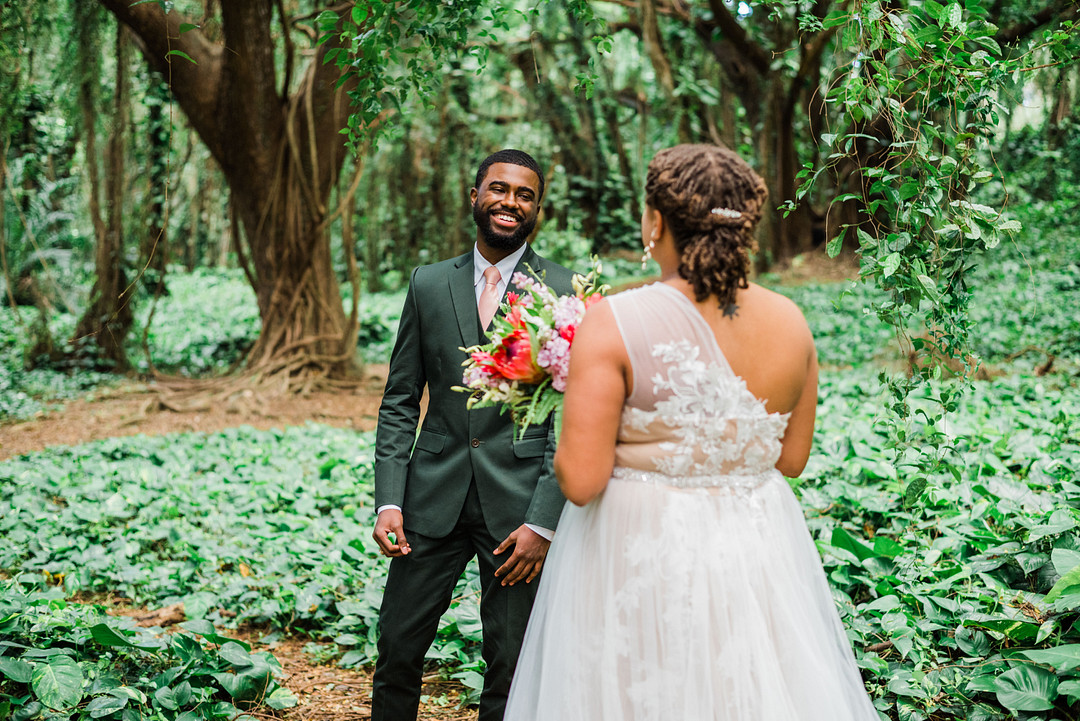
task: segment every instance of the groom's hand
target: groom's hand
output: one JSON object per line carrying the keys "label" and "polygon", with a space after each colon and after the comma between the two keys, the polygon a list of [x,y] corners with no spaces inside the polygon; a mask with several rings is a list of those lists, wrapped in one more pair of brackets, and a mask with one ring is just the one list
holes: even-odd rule
{"label": "groom's hand", "polygon": [[[391,557],[397,557],[409,554],[411,549],[406,539],[403,529],[403,516],[401,511],[396,509],[385,509],[378,515],[373,533],[373,537],[384,555]],[[390,534],[394,535],[394,540],[390,540]]]}
{"label": "groom's hand", "polygon": [[540,572],[551,543],[525,525],[521,525],[506,538],[494,551],[494,555],[500,555],[512,546],[514,550],[509,559],[495,571],[495,576],[502,579],[502,586],[512,585],[522,580],[528,583],[535,579]]}

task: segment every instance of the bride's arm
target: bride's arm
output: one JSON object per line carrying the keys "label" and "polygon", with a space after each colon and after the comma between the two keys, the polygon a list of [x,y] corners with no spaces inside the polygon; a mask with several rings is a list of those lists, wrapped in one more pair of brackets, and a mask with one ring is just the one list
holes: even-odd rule
{"label": "bride's arm", "polygon": [[561,489],[567,499],[578,505],[585,505],[603,491],[610,477],[614,465],[615,445],[624,401],[629,391],[629,360],[611,308],[607,301],[601,301],[589,309],[574,337],[564,405],[562,430],[554,460],[555,471]]}
{"label": "bride's arm", "polygon": [[816,351],[811,337],[809,344],[809,357],[807,361],[807,375],[799,398],[791,413],[785,433],[782,439],[782,452],[775,466],[784,476],[792,478],[798,477],[805,467],[810,453],[815,420],[818,391],[818,367]]}

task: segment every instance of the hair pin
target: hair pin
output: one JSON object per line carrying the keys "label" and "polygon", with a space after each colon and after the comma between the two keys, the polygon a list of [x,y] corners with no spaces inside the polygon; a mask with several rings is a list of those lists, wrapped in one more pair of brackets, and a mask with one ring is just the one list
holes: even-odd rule
{"label": "hair pin", "polygon": [[742,218],[742,212],[734,209],[723,207],[714,207],[710,212],[715,215],[725,218],[734,219]]}

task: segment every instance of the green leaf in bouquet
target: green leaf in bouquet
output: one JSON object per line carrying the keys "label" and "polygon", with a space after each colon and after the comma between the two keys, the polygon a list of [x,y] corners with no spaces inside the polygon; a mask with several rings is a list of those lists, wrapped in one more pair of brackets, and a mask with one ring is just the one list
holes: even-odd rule
{"label": "green leaf in bouquet", "polygon": [[533,394],[529,404],[519,420],[518,436],[519,440],[523,437],[525,430],[531,425],[538,425],[543,424],[555,409],[562,404],[562,394],[551,387],[551,379],[547,376],[537,387]]}

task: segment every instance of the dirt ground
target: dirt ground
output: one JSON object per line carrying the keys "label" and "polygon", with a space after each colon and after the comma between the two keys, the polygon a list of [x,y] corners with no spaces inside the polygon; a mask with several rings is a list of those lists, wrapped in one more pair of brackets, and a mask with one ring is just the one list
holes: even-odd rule
{"label": "dirt ground", "polygon": [[272,398],[196,411],[178,412],[156,409],[157,397],[151,384],[131,384],[98,391],[89,398],[72,401],[55,410],[28,421],[0,425],[0,460],[57,445],[71,445],[106,438],[141,434],[150,435],[195,431],[216,432],[226,428],[246,425],[261,429],[279,428],[311,421],[328,425],[366,430],[374,430],[387,370],[387,365],[368,365],[362,382],[355,391],[347,393],[313,393],[303,396]]}

